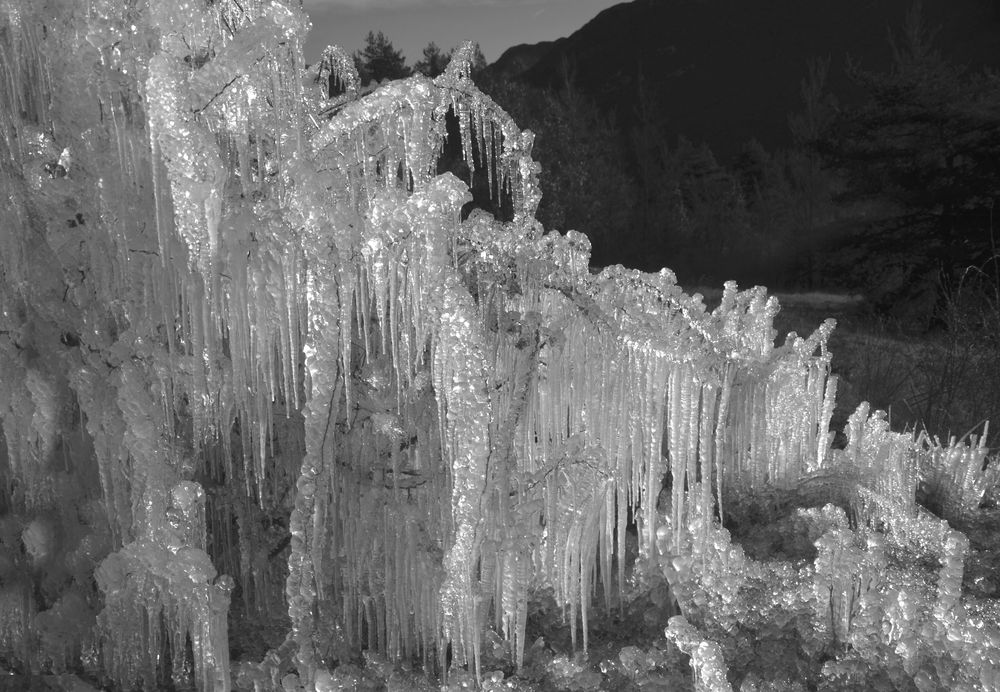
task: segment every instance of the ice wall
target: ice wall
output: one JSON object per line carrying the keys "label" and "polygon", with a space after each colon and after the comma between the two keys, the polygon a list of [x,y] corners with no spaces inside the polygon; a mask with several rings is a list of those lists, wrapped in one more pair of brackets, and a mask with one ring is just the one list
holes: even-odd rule
{"label": "ice wall", "polygon": [[[684,614],[666,633],[692,660],[698,686],[727,689],[727,664],[745,653],[724,634],[749,621],[764,627],[779,615],[811,626],[807,649],[883,640],[899,650],[899,669],[913,678],[937,655],[959,663],[951,682],[973,685],[973,660],[987,661],[979,686],[996,685],[996,632],[962,609],[963,536],[918,507],[920,489],[952,520],[973,513],[997,478],[982,446],[892,434],[882,416],[861,409],[849,422],[847,449],[830,449],[835,382],[826,345],[833,323],[774,347],[775,299],[728,283],[717,309],[682,291],[669,271],[649,275],[615,266],[593,274],[585,236],[544,232],[533,217],[540,196],[532,137],[469,80],[472,44],[465,44],[435,81],[418,76],[362,91],[348,55],[331,47],[317,66],[305,68],[300,45],[309,22],[295,4],[276,0],[46,3],[0,2],[0,380],[0,548],[0,655],[32,670],[84,667],[122,687],[195,684],[199,689],[327,689],[336,664],[364,648],[394,662],[417,661],[443,675],[467,666],[478,680],[484,631],[496,630],[522,666],[530,593],[549,588],[564,611],[574,646],[587,650],[593,609],[622,605],[627,586],[665,577]],[[734,546],[721,521],[748,514],[780,495],[804,506],[796,521],[819,553],[807,568],[755,563]],[[236,593],[246,614],[286,608],[290,631],[283,645],[230,673],[227,620]],[[940,563],[934,583],[910,600],[907,579],[879,580],[892,551]],[[483,176],[506,219],[468,210],[470,179],[438,171],[449,146],[458,151],[458,173]],[[637,565],[626,564],[627,529],[633,520],[640,530]],[[327,98],[330,76],[345,87],[341,96]]]}

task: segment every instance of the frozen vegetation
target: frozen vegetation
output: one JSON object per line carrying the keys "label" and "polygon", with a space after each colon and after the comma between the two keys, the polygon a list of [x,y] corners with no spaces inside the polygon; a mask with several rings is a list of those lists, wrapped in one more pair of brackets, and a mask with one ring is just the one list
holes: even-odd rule
{"label": "frozen vegetation", "polygon": [[[996,558],[980,539],[997,486],[997,465],[974,438],[942,443],[891,431],[883,414],[861,406],[846,425],[846,448],[833,449],[830,422],[836,388],[826,344],[834,323],[775,347],[776,299],[728,283],[715,310],[681,290],[668,270],[651,275],[615,266],[592,274],[586,236],[544,231],[533,218],[540,196],[532,139],[469,80],[470,43],[435,80],[417,76],[363,90],[348,56],[335,47],[307,69],[300,48],[310,23],[296,4],[274,0],[0,1],[0,672],[20,684],[71,674],[119,689],[275,690],[426,689],[809,689],[1000,690],[1000,623],[995,570],[969,579],[968,566]],[[438,169],[449,146],[486,178],[506,217],[462,210],[471,199],[468,182]],[[247,629],[269,618],[283,623],[285,636],[257,655],[230,656],[235,618]],[[659,633],[647,640],[623,641],[644,626]]]}

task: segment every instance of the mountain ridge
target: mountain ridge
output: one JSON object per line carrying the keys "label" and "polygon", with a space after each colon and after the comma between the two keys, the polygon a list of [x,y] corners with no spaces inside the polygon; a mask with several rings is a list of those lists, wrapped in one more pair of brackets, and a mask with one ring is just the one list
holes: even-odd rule
{"label": "mountain ridge", "polygon": [[[881,69],[890,64],[889,29],[899,33],[912,0],[772,0],[755,3],[726,0],[634,0],[605,9],[570,36],[541,44],[524,44],[510,48],[489,67],[493,73],[541,87],[557,87],[565,82],[568,68],[574,85],[608,111],[627,129],[635,120],[634,108],[642,82],[647,97],[661,104],[671,138],[683,135],[695,142],[707,142],[721,159],[732,159],[746,141],[756,138],[769,148],[791,144],[787,116],[801,108],[800,84],[807,73],[809,58],[831,58],[828,88],[845,103],[857,98],[859,91],[847,76],[845,55],[850,54],[866,68]],[[1000,0],[936,0],[922,5],[926,25],[941,28],[934,45],[958,63],[1000,68]]]}

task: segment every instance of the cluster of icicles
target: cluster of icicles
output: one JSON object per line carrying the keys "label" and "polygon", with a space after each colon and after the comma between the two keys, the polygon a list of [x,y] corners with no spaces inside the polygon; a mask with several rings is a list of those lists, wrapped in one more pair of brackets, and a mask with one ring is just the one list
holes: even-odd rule
{"label": "cluster of icicles", "polygon": [[[184,642],[192,644],[194,678],[202,691],[244,686],[328,689],[334,661],[321,644],[335,636],[398,660],[422,660],[429,670],[468,665],[478,676],[483,631],[494,626],[522,665],[529,593],[548,586],[566,613],[574,644],[586,649],[594,594],[608,606],[624,598],[626,529],[633,518],[639,527],[641,568],[666,573],[685,614],[701,626],[674,621],[667,633],[689,654],[703,688],[726,688],[723,651],[704,634],[746,605],[717,597],[753,572],[717,525],[730,506],[761,493],[809,489],[856,510],[855,523],[943,559],[936,611],[961,657],[988,656],[993,632],[967,625],[960,615],[962,537],[917,513],[913,497],[919,479],[934,478],[947,512],[971,512],[989,485],[981,445],[936,446],[889,432],[882,418],[861,411],[851,420],[847,451],[833,451],[829,429],[835,391],[826,344],[833,323],[775,349],[772,322],[779,305],[760,288],[740,292],[730,283],[715,311],[680,290],[669,271],[647,274],[615,267],[591,274],[587,239],[576,232],[544,234],[532,217],[540,196],[531,138],[469,80],[470,43],[457,51],[446,73],[433,80],[417,76],[364,91],[344,51],[331,48],[311,71],[301,61],[301,42],[308,23],[300,9],[276,0],[173,0],[140,4],[92,0],[67,18],[84,29],[44,40],[30,4],[4,0],[0,90],[8,180],[18,179],[20,206],[55,185],[74,184],[98,201],[88,258],[74,257],[75,245],[52,241],[51,266],[87,264],[86,278],[68,289],[79,317],[62,314],[29,295],[11,257],[31,264],[29,232],[4,228],[4,320],[12,321],[15,302],[78,335],[78,354],[44,367],[16,358],[0,361],[0,403],[9,469],[22,495],[12,505],[27,511],[56,502],[39,469],[56,442],[59,398],[73,396],[87,422],[113,550],[95,574],[105,600],[95,646],[107,674],[124,687],[185,679]],[[225,479],[228,493],[261,501],[284,481],[293,490],[285,597],[292,628],[285,645],[230,680],[225,618],[233,581],[217,575],[207,552],[205,497],[196,474]],[[860,580],[879,561],[851,544],[852,534],[830,520],[809,597],[831,637],[850,637]],[[470,186],[451,173],[437,174],[451,118],[459,127],[462,162],[514,211],[505,223],[477,210],[462,220]],[[91,109],[63,103],[48,80],[73,37],[95,58],[106,81],[67,98],[90,99]],[[304,455],[272,455],[275,402],[304,419]],[[237,575],[246,600],[261,581],[243,536]],[[75,170],[66,155],[58,180],[46,166],[57,143],[89,165]],[[26,606],[5,620],[0,639],[24,635]],[[884,607],[900,638],[918,637],[911,620]],[[328,77],[344,91],[328,98]],[[668,478],[671,499],[657,505]]]}

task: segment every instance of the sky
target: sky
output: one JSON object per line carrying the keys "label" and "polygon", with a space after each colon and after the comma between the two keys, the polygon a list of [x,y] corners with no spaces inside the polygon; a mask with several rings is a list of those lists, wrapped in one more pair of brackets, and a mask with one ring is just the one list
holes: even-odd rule
{"label": "sky", "polygon": [[517,44],[538,42],[568,36],[603,10],[623,0],[304,0],[304,7],[313,23],[305,48],[307,62],[316,62],[327,45],[337,44],[351,53],[363,48],[368,31],[383,31],[397,49],[402,50],[410,66],[422,57],[422,50],[431,40],[445,51],[465,40],[478,41],[488,62],[493,62],[508,48]]}

